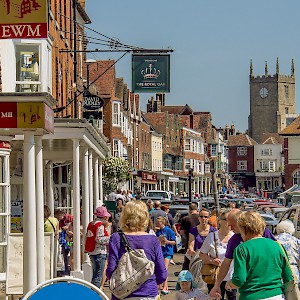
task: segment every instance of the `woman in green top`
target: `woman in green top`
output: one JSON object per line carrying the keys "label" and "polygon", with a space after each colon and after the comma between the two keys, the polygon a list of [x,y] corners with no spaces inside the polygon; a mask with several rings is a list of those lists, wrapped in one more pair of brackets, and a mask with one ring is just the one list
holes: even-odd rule
{"label": "woman in green top", "polygon": [[239,217],[238,224],[244,242],[237,247],[234,252],[234,271],[232,279],[226,283],[226,289],[239,289],[240,296],[239,300],[263,300],[268,299],[277,300],[284,299],[282,281],[285,283],[293,280],[292,272],[289,266],[286,262],[284,254],[278,243],[270,239],[264,238],[262,236],[265,226],[265,222],[258,212],[254,211],[243,212]]}
{"label": "woman in green top", "polygon": [[59,225],[58,227],[59,222],[57,218],[53,217],[51,217],[51,213],[50,208],[46,205],[44,205],[44,232],[54,232],[56,237],[58,235],[58,231]]}

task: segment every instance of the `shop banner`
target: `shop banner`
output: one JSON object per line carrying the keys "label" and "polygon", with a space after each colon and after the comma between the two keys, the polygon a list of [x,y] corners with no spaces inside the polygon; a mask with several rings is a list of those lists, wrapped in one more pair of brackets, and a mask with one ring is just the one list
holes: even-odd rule
{"label": "shop banner", "polygon": [[40,102],[4,102],[0,102],[0,128],[43,128],[48,132],[53,133],[54,129],[53,110],[48,106],[44,103]]}
{"label": "shop banner", "polygon": [[47,0],[12,0],[6,1],[2,0],[4,1],[0,1],[0,39],[31,38],[29,39],[42,38],[47,38],[48,34],[48,7]]}
{"label": "shop banner", "polygon": [[170,55],[166,54],[160,55],[152,54],[147,55],[137,54],[132,54],[132,91],[140,93],[149,93],[164,92],[162,93],[170,92]]}

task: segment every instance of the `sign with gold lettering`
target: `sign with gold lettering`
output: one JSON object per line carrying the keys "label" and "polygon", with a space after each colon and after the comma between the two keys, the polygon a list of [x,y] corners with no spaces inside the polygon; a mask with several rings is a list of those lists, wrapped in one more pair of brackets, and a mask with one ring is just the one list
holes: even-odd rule
{"label": "sign with gold lettering", "polygon": [[0,0],[0,39],[30,38],[47,38],[48,30],[47,19],[48,21],[48,9],[47,0]]}

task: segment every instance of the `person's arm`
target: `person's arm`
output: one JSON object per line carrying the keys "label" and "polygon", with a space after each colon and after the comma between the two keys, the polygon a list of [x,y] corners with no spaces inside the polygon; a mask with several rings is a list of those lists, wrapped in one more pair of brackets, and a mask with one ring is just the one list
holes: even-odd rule
{"label": "person's arm", "polygon": [[104,227],[105,226],[101,225],[97,228],[97,232],[96,243],[104,245],[108,245],[110,237],[109,236],[105,236]]}
{"label": "person's arm", "polygon": [[[112,274],[116,268],[118,263],[118,246],[117,239],[119,235],[117,234],[113,234],[110,238],[108,246],[108,253],[107,264],[106,275],[108,279],[110,279]],[[119,238],[120,240],[120,237]],[[119,243],[120,245],[120,242]]]}
{"label": "person's arm", "polygon": [[225,258],[222,263],[220,267],[218,276],[217,276],[215,284],[210,293],[210,296],[214,298],[214,297],[217,298],[221,296],[221,293],[220,286],[228,272],[232,261],[231,259]]}
{"label": "person's arm", "polygon": [[189,240],[188,249],[188,253],[192,255],[196,253],[194,250],[195,239],[193,234],[189,233]]}
{"label": "person's arm", "polygon": [[156,279],[156,283],[159,285],[165,282],[168,276],[168,273],[164,262],[164,258],[162,253],[162,249],[158,240],[159,239],[154,239],[155,259],[154,264],[155,262],[155,269],[154,271]]}
{"label": "person's arm", "polygon": [[174,245],[176,244],[176,237],[174,232],[170,227],[169,229],[168,240],[166,237],[165,241],[167,244]]}

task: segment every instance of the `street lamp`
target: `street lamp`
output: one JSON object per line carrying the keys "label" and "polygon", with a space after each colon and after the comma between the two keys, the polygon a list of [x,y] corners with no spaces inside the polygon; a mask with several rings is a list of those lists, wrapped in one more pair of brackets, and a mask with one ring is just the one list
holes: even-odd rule
{"label": "street lamp", "polygon": [[216,173],[215,175],[216,169],[215,162],[212,158],[210,161],[210,165],[212,181],[212,190],[214,198],[215,205],[217,212],[217,216],[219,213],[219,201],[217,188]]}
{"label": "street lamp", "polygon": [[89,66],[95,62],[97,61],[93,59],[88,59],[85,61],[87,68],[87,85],[86,89],[89,90],[90,79]]}
{"label": "street lamp", "polygon": [[189,171],[188,175],[189,189],[189,203],[192,203],[192,192],[191,183],[193,175],[193,168],[190,168]]}

